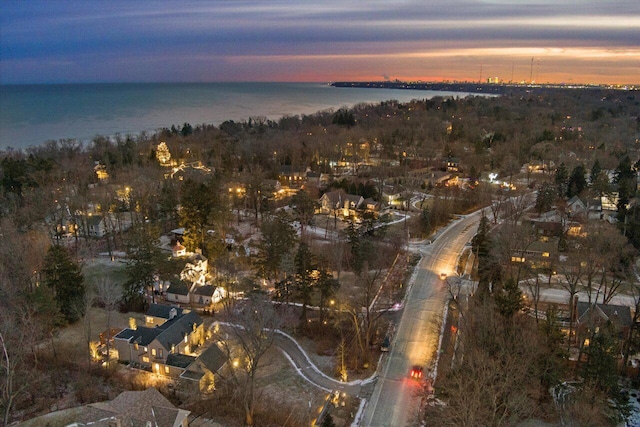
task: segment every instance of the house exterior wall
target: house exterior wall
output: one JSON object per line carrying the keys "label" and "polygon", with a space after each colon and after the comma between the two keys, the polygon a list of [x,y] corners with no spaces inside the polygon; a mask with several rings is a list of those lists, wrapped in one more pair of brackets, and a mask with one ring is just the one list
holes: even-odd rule
{"label": "house exterior wall", "polygon": [[[120,339],[116,338],[114,341],[114,345],[118,353],[118,360],[121,361],[131,362],[133,354],[130,350],[130,345],[128,340]],[[132,350],[132,345],[131,348]]]}
{"label": "house exterior wall", "polygon": [[187,304],[191,301],[190,300],[189,295],[183,295],[171,293],[170,291],[167,291],[166,295],[167,301],[171,302],[175,302]]}

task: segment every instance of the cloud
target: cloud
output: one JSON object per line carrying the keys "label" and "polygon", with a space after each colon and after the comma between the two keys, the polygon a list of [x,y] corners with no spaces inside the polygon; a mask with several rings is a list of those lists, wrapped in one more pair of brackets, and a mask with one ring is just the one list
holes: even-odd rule
{"label": "cloud", "polygon": [[[213,60],[223,62],[219,77],[227,80],[246,73],[242,70],[233,70],[229,64],[248,66],[250,60],[300,67],[300,71],[282,68],[280,76],[309,75],[303,61],[336,61],[332,69],[344,70],[367,58],[376,58],[384,61],[401,58],[405,61],[464,56],[475,58],[478,64],[494,57],[513,57],[537,55],[550,59],[561,55],[587,57],[592,61],[631,61],[640,46],[637,32],[640,27],[640,2],[580,0],[564,1],[539,0],[535,1],[516,0],[384,1],[375,0],[364,2],[332,0],[312,3],[291,0],[191,2],[176,1],[134,2],[120,0],[101,2],[32,0],[28,2],[0,0],[0,65],[3,71],[2,81],[19,81],[23,68],[32,67],[31,76],[46,79],[52,69],[60,70],[55,64],[73,62],[79,68],[68,74],[91,81],[103,75],[98,68],[109,67],[109,61],[127,61],[131,69],[128,79],[138,81],[159,73],[145,68],[157,58],[186,65],[181,74],[178,66],[171,65],[173,78],[183,80],[194,75],[206,75],[206,69],[192,70],[187,67],[210,67]],[[376,74],[405,75],[416,66],[401,70],[389,68]],[[330,69],[330,63],[321,68]]]}

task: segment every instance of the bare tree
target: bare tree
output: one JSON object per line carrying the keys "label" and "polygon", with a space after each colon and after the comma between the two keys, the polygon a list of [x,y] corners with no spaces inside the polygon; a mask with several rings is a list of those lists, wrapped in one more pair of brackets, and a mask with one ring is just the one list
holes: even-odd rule
{"label": "bare tree", "polygon": [[255,424],[254,416],[255,408],[255,384],[258,372],[263,365],[264,356],[273,344],[275,335],[281,323],[281,318],[267,298],[261,295],[251,295],[232,317],[232,322],[224,325],[232,329],[231,337],[218,335],[220,344],[227,356],[231,371],[229,380],[233,382],[242,394],[242,398],[246,425],[251,426]]}
{"label": "bare tree", "polygon": [[100,278],[95,285],[95,292],[97,300],[103,305],[107,313],[106,329],[107,331],[106,344],[107,369],[109,367],[110,355],[111,327],[111,313],[118,307],[122,297],[122,287],[118,284],[114,282],[109,278]]}

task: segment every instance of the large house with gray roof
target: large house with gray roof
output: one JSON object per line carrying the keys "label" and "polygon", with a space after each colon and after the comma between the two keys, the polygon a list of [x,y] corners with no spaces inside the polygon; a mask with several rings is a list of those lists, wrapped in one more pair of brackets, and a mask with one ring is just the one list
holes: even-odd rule
{"label": "large house with gray roof", "polygon": [[177,371],[172,371],[172,367],[168,362],[169,356],[173,354],[192,355],[194,350],[204,343],[205,335],[203,321],[195,312],[189,312],[172,307],[169,307],[166,321],[160,324],[158,320],[163,318],[164,314],[162,314],[158,304],[152,304],[146,316],[147,326],[141,326],[134,329],[130,328],[124,329],[114,337],[114,344],[118,352],[118,359],[122,362],[127,362],[136,367],[162,375],[174,376]]}
{"label": "large house with gray roof", "polygon": [[222,366],[226,363],[227,357],[218,346],[214,344],[207,348],[202,348],[206,338],[203,321],[195,312],[172,306],[157,304],[152,304],[145,315],[145,326],[124,329],[114,337],[114,345],[118,352],[118,360],[134,367],[160,375],[175,378],[181,378],[198,383],[201,391],[213,391],[214,376]]}

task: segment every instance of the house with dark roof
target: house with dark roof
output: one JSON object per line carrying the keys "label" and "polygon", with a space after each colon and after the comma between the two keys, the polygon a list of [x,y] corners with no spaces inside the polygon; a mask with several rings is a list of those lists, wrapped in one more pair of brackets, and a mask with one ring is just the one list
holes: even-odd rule
{"label": "house with dark roof", "polygon": [[187,283],[177,278],[171,278],[169,287],[166,291],[166,298],[168,302],[188,304],[190,301],[189,292],[192,285],[191,283]]}
{"label": "house with dark roof", "polygon": [[113,338],[118,354],[119,361],[131,364],[136,367],[162,375],[171,375],[171,366],[167,364],[167,360],[171,354],[193,355],[193,351],[204,343],[205,333],[202,319],[194,312],[183,311],[179,316],[176,309],[176,315],[166,320],[163,324],[152,327],[138,327],[134,329],[128,328],[123,330]]}
{"label": "house with dark roof", "polygon": [[165,323],[165,322],[183,314],[183,309],[179,307],[161,304],[154,304],[149,305],[149,308],[145,314],[145,327],[152,327],[159,326]]}
{"label": "house with dark roof", "polygon": [[623,342],[628,336],[629,331],[633,324],[630,307],[617,305],[582,302],[576,300],[576,303],[574,312],[576,329],[577,341],[578,342],[588,346],[590,337],[604,327],[609,327],[616,333],[621,346]]}
{"label": "house with dark roof", "polygon": [[189,293],[190,302],[194,308],[209,308],[213,304],[218,303],[225,295],[225,289],[211,285],[205,285],[203,286],[197,286],[193,287]]}
{"label": "house with dark roof", "polygon": [[96,427],[147,427],[151,426],[158,427],[189,427],[188,419],[190,412],[176,407],[156,389],[152,387],[142,391],[124,391],[111,401],[98,402],[83,406],[50,413],[42,417],[42,425],[59,425],[71,427],[89,426]]}
{"label": "house with dark roof", "polygon": [[332,215],[347,217],[356,215],[356,211],[362,208],[364,200],[363,196],[349,194],[340,189],[323,194],[319,201],[320,205],[320,212]]}

